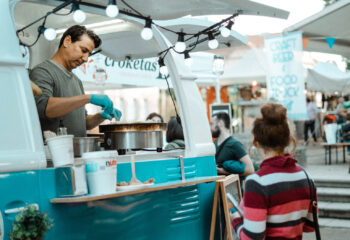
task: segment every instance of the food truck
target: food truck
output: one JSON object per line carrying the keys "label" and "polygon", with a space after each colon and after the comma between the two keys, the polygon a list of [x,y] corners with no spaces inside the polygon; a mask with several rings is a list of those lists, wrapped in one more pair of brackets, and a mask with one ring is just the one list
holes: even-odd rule
{"label": "food truck", "polygon": [[[184,62],[183,56],[171,50],[177,36],[169,36],[169,32],[162,31],[161,22],[180,18],[187,15],[195,16],[213,14],[245,14],[287,18],[287,12],[250,1],[236,0],[201,1],[193,0],[167,1],[162,0],[117,2],[119,9],[118,21],[111,24],[100,24],[111,20],[105,12],[108,1],[101,0],[67,1],[41,0],[24,1],[16,0],[2,0],[0,4],[0,11],[2,36],[0,40],[0,92],[1,118],[0,131],[2,137],[0,141],[0,240],[8,239],[15,217],[27,204],[35,206],[54,220],[54,227],[45,235],[48,239],[208,239],[209,235],[214,188],[217,177],[215,159],[215,148],[212,140],[204,106],[194,76]],[[86,194],[80,195],[74,193],[74,175],[71,170],[72,166],[58,168],[47,165],[43,137],[27,70],[39,63],[51,57],[57,48],[57,39],[51,42],[40,36],[38,28],[42,27],[53,28],[58,32],[75,24],[72,16],[77,10],[77,6],[86,13],[86,19],[83,24],[92,29],[101,37],[103,43],[100,49],[102,53],[116,61],[128,59],[141,59],[149,57],[159,57],[163,50],[169,49],[163,60],[168,69],[171,82],[179,109],[186,145],[185,149],[164,152],[161,145],[144,146],[159,148],[153,152],[140,151],[128,154],[124,151],[114,156],[117,166],[117,182],[131,181],[131,160],[135,160],[136,177],[142,181],[154,178],[154,184],[148,188],[97,195]],[[219,48],[247,42],[246,38],[231,30],[231,40],[219,39]],[[149,19],[157,23],[150,26],[154,37],[148,41],[141,39],[140,33]],[[195,50],[207,50],[207,38],[193,39],[186,44],[198,44]],[[114,126],[105,126],[106,132],[113,132]],[[140,136],[136,132],[132,137],[136,143]],[[175,31],[182,32],[182,28],[174,24]],[[116,144],[110,144],[111,149],[120,150]],[[215,37],[220,38],[218,28],[215,28]],[[135,147],[124,144],[122,150]],[[146,134],[153,135],[152,129]],[[134,127],[131,123],[126,127]]]}

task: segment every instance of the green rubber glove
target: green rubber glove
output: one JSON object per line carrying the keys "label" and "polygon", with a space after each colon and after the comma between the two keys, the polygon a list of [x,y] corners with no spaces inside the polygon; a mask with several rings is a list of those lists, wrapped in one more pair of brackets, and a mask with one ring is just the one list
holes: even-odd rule
{"label": "green rubber glove", "polygon": [[118,121],[119,121],[122,115],[121,111],[120,111],[117,109],[113,108],[112,112],[109,113],[106,109],[105,111],[101,113],[101,116],[102,118],[112,120],[112,118],[114,118]]}
{"label": "green rubber glove", "polygon": [[95,105],[101,106],[103,111],[104,110],[108,112],[106,113],[111,113],[113,110],[113,103],[107,95],[99,94],[92,94],[91,96],[90,103],[94,104]]}

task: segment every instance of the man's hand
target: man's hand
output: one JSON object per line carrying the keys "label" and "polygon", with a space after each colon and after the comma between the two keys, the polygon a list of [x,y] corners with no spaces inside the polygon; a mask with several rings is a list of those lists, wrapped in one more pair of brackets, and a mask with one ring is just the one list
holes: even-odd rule
{"label": "man's hand", "polygon": [[108,113],[112,113],[113,109],[113,103],[107,95],[99,94],[92,94],[89,102],[95,105],[101,106],[102,108],[102,110],[104,110]]}
{"label": "man's hand", "polygon": [[112,118],[114,118],[118,121],[119,121],[122,115],[121,111],[117,110],[118,109],[113,108],[112,112],[109,113],[106,109],[105,111],[101,113],[101,116],[102,118],[112,120]]}
{"label": "man's hand", "polygon": [[230,173],[223,168],[219,167],[217,167],[217,174],[220,175],[230,175]]}

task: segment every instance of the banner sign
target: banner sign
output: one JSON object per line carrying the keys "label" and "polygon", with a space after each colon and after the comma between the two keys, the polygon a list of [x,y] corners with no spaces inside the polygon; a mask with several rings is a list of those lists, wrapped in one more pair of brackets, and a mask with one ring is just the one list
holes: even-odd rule
{"label": "banner sign", "polygon": [[97,85],[112,84],[116,84],[116,86],[125,85],[140,87],[167,87],[166,82],[163,76],[159,72],[159,66],[157,58],[139,59],[135,59],[115,62],[113,59],[101,54],[97,54],[89,58],[88,62],[83,64],[73,71],[83,82],[89,82],[94,83]]}
{"label": "banner sign", "polygon": [[287,109],[288,117],[294,120],[298,120],[307,119],[305,88],[304,77],[304,69],[302,65],[302,52],[303,48],[302,39],[302,34],[299,32],[295,32],[284,35],[265,38],[265,44],[268,67],[266,83],[267,81],[268,98],[277,100],[280,103]]}

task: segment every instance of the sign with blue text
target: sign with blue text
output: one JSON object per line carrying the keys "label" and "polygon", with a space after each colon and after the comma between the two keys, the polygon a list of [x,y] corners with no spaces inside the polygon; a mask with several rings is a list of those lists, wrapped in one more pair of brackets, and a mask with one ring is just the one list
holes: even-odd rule
{"label": "sign with blue text", "polygon": [[88,62],[73,70],[76,75],[84,82],[89,82],[97,84],[95,85],[113,84],[126,85],[140,87],[167,87],[164,77],[160,73],[157,58],[137,59],[127,59],[124,61],[115,61],[108,57],[101,54],[97,54],[88,58]]}
{"label": "sign with blue text", "polygon": [[307,119],[304,74],[304,69],[302,65],[302,53],[303,49],[302,40],[302,34],[298,32],[288,34],[270,37],[265,37],[265,46],[268,65],[267,77],[266,82],[267,82],[268,98],[277,100],[281,104],[286,107],[289,118],[295,120]]}

